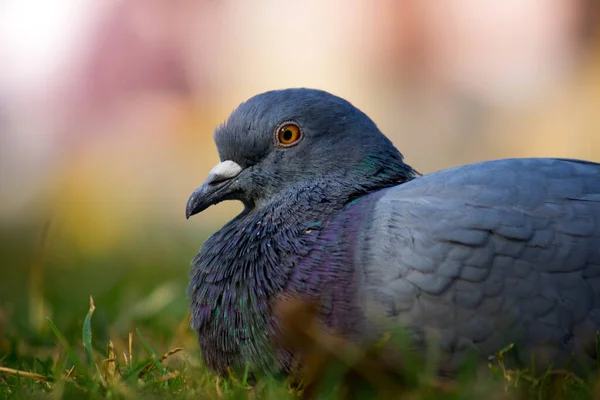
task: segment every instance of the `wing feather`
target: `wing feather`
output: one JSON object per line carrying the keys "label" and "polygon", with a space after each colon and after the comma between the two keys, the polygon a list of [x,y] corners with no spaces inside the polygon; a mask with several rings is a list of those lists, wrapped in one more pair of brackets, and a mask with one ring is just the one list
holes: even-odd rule
{"label": "wing feather", "polygon": [[595,332],[600,329],[600,164],[556,159],[510,159],[469,165],[430,174],[390,189],[377,200],[370,211],[371,215],[359,241],[356,261],[364,276],[364,291],[389,317],[411,327],[437,331],[453,362],[460,358],[460,349],[475,348],[486,354],[492,354],[511,341],[522,347],[524,363],[534,351],[540,362],[565,360],[570,354],[585,355],[595,340]]}

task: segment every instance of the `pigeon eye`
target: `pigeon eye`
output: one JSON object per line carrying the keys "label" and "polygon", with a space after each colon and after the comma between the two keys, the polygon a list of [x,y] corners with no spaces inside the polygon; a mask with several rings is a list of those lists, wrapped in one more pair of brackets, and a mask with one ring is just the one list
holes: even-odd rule
{"label": "pigeon eye", "polygon": [[276,131],[276,139],[278,147],[290,147],[296,145],[302,138],[302,133],[299,126],[293,122],[286,122],[279,127]]}

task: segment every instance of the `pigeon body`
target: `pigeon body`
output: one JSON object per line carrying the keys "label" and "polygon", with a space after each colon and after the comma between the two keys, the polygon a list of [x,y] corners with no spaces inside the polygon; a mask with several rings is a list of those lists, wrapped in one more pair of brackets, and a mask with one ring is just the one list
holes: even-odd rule
{"label": "pigeon body", "polygon": [[355,341],[376,337],[391,326],[402,326],[414,332],[417,343],[435,334],[445,355],[443,368],[452,372],[472,349],[487,357],[510,343],[516,343],[522,363],[528,363],[533,353],[539,363],[565,364],[570,356],[586,360],[596,356],[596,333],[600,328],[600,164],[577,160],[551,159],[505,159],[462,166],[422,176],[404,162],[401,154],[366,115],[345,100],[320,90],[290,89],[259,94],[238,107],[214,135],[222,163],[215,167],[204,184],[190,196],[186,212],[188,217],[224,200],[239,200],[245,204],[243,212],[210,237],[194,260],[189,288],[192,327],[197,331],[203,359],[209,368],[224,375],[228,367],[239,368],[250,362],[257,369],[274,372],[289,370],[297,355],[277,345],[278,323],[272,312],[273,301],[284,296],[302,296],[319,300],[321,320],[329,329]]}

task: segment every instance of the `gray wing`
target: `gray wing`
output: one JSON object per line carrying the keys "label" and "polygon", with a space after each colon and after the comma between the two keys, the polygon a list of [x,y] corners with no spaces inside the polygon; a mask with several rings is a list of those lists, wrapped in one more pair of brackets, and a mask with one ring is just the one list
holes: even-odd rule
{"label": "gray wing", "polygon": [[374,204],[368,226],[362,231],[356,260],[362,271],[364,294],[369,312],[382,311],[388,319],[416,328],[439,333],[441,344],[449,356],[449,365],[459,364],[466,348],[474,348],[489,356],[511,342],[516,344],[522,362],[530,363],[533,351],[537,362],[563,364],[571,354],[584,358],[595,356],[596,331],[600,330],[600,164],[573,160],[545,159],[507,159],[459,167],[431,174],[390,189]]}

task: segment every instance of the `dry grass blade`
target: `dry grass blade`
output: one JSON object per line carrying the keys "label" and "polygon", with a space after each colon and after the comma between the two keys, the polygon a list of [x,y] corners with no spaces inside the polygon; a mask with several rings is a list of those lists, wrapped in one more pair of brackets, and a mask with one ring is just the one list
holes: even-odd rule
{"label": "dry grass blade", "polygon": [[114,380],[116,372],[116,362],[115,364],[116,358],[113,342],[109,340],[108,347],[108,359],[104,361],[104,372],[107,380],[112,383]]}
{"label": "dry grass blade", "polygon": [[138,376],[138,378],[140,378],[148,372],[156,363],[160,363],[170,356],[179,352],[183,350],[182,346],[177,348],[173,349],[166,353],[156,360],[153,360],[147,363],[145,367],[141,370]]}
{"label": "dry grass blade", "polygon": [[174,349],[173,349],[161,356],[158,360],[160,362],[164,361],[167,358],[183,350],[183,347],[179,347]]}
{"label": "dry grass blade", "polygon": [[236,379],[230,367],[227,368],[227,369],[229,380],[233,382],[236,385],[240,386],[240,384],[239,380]]}
{"label": "dry grass blade", "polygon": [[133,364],[133,347],[132,343],[133,341],[133,333],[131,332],[130,331],[128,341],[129,359],[130,363]]}
{"label": "dry grass blade", "polygon": [[75,366],[72,366],[69,370],[66,376],[66,379],[69,379],[72,375],[75,369]]}
{"label": "dry grass blade", "polygon": [[95,364],[96,369],[98,378],[99,378],[101,385],[106,388],[109,386],[106,380],[102,374],[99,367],[98,368],[98,364]]}
{"label": "dry grass blade", "polygon": [[175,378],[179,376],[180,375],[180,371],[173,371],[162,377],[157,381],[160,382],[164,382]]}
{"label": "dry grass blade", "polygon": [[0,367],[0,372],[2,372],[17,376],[22,377],[30,378],[45,382],[46,381],[51,380],[51,378],[49,377],[34,373],[19,370],[5,367]]}

